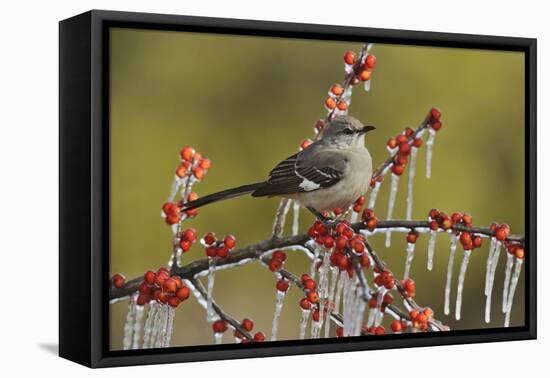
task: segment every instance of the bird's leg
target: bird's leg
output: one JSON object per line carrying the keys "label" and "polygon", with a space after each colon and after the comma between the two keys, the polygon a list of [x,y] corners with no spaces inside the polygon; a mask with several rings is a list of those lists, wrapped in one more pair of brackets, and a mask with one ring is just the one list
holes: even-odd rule
{"label": "bird's leg", "polygon": [[331,219],[323,215],[322,213],[311,207],[306,207],[314,216],[328,228],[332,228],[336,225],[337,221],[333,219]]}

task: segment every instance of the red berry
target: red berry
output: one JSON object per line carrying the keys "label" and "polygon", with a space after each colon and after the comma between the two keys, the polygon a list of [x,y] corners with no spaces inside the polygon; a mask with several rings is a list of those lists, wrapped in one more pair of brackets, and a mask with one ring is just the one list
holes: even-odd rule
{"label": "red berry", "polygon": [[125,277],[122,275],[118,273],[112,276],[112,283],[115,288],[120,288],[124,286],[125,282]]}
{"label": "red berry", "polygon": [[176,308],[181,302],[179,298],[174,296],[170,296],[167,301],[170,307]]}
{"label": "red berry", "polygon": [[191,242],[186,240],[181,240],[179,244],[179,245],[183,252],[188,252],[191,247]]}
{"label": "red berry", "polygon": [[307,310],[311,309],[311,302],[306,298],[302,298],[299,303],[300,307],[305,310]]}
{"label": "red berry", "polygon": [[344,60],[346,64],[351,65],[355,63],[356,55],[353,51],[346,51],[344,55]]}
{"label": "red berry", "polygon": [[359,241],[355,241],[352,246],[354,251],[359,254],[363,253],[365,250],[365,245],[363,242]]}
{"label": "red berry", "polygon": [[439,227],[438,223],[434,220],[433,220],[429,222],[429,227],[432,231],[436,231],[440,228]]}
{"label": "red berry", "polygon": [[403,328],[401,322],[398,320],[393,320],[391,324],[391,328],[393,332],[401,332]]}
{"label": "red berry", "polygon": [[278,250],[274,252],[273,251],[272,258],[275,258],[283,262],[287,259],[287,256],[285,252],[281,250]]}
{"label": "red berry", "polygon": [[179,223],[180,219],[179,215],[174,214],[170,214],[166,216],[165,220],[168,225],[173,225]]}
{"label": "red berry", "polygon": [[362,69],[357,76],[361,81],[366,81],[370,79],[371,77],[371,71],[370,71],[367,69]]}
{"label": "red berry", "polygon": [[210,232],[206,234],[203,239],[205,245],[211,245],[215,243],[216,242],[216,238],[214,233]]}
{"label": "red berry", "polygon": [[410,231],[407,235],[406,240],[407,238],[407,242],[412,244],[416,243],[418,237],[418,233],[414,231]]}
{"label": "red berry", "polygon": [[155,281],[156,276],[154,272],[150,270],[144,274],[144,280],[147,284],[152,285]]}
{"label": "red berry", "polygon": [[416,148],[420,148],[421,147],[423,142],[421,138],[415,138],[413,142],[413,146]]}
{"label": "red berry", "polygon": [[325,101],[325,107],[330,110],[333,110],[336,106],[336,101],[331,97],[327,97]]}
{"label": "red berry", "polygon": [[397,143],[396,139],[392,137],[392,138],[389,139],[387,143],[387,146],[392,149],[397,147],[398,144]]}
{"label": "red berry", "polygon": [[373,332],[377,335],[385,335],[386,333],[385,328],[381,326],[375,328],[375,332]]}
{"label": "red berry", "polygon": [[137,299],[136,302],[139,306],[142,306],[149,302],[151,299],[151,297],[149,295],[145,294],[140,294]]}
{"label": "red berry", "polygon": [[376,63],[376,58],[374,55],[370,54],[366,57],[365,64],[364,62],[365,66],[369,69],[373,69],[375,67]]}
{"label": "red berry", "polygon": [[337,108],[341,111],[345,111],[348,107],[347,103],[345,101],[341,100],[340,100],[337,105]]}
{"label": "red berry", "polygon": [[213,331],[216,333],[222,333],[226,331],[227,329],[227,325],[225,321],[221,319],[219,319],[212,324]]}
{"label": "red berry", "polygon": [[257,342],[261,342],[265,341],[265,336],[262,332],[258,332],[254,334],[254,341]]}
{"label": "red berry", "polygon": [[309,302],[314,303],[316,303],[318,301],[319,297],[318,293],[315,291],[309,291],[307,294],[307,298]]}
{"label": "red berry", "polygon": [[482,239],[479,235],[475,235],[473,239],[472,238],[473,247],[476,248],[480,248],[482,244]]}
{"label": "red berry", "polygon": [[193,148],[189,146],[184,146],[180,152],[180,154],[181,158],[186,161],[192,161],[194,157],[196,152]]}
{"label": "red berry", "polygon": [[224,239],[224,244],[227,248],[232,249],[234,248],[236,244],[236,240],[234,236],[232,235],[226,235]]}
{"label": "red berry", "polygon": [[192,243],[196,241],[197,235],[196,230],[192,228],[188,228],[190,229],[185,230],[183,234],[183,238],[188,241]]}
{"label": "red berry", "polygon": [[166,278],[168,279],[165,279],[162,285],[163,290],[169,293],[175,293],[177,289],[177,285],[175,280],[171,278]]}
{"label": "red berry", "polygon": [[268,265],[269,269],[273,272],[279,271],[282,267],[283,264],[279,259],[273,258],[269,260]]}
{"label": "red berry", "polygon": [[248,332],[250,332],[253,328],[254,324],[253,321],[247,318],[245,318],[241,323],[242,328]]}
{"label": "red berry", "polygon": [[451,216],[451,222],[454,224],[459,223],[462,219],[462,214],[459,212],[454,212]]}
{"label": "red berry", "polygon": [[371,218],[366,222],[366,226],[369,231],[373,231],[377,226],[377,224],[378,222],[376,218]]}
{"label": "red berry", "polygon": [[473,219],[471,215],[466,213],[462,216],[462,221],[467,225],[471,225],[473,223]]}
{"label": "red berry", "polygon": [[411,147],[409,143],[408,142],[404,142],[399,144],[399,151],[403,154],[409,154],[411,149]]}
{"label": "red berry", "polygon": [[495,235],[496,239],[500,241],[505,241],[509,234],[509,229],[506,228],[501,225],[499,228],[497,228]]}
{"label": "red berry", "polygon": [[360,255],[359,260],[359,264],[360,262],[361,267],[368,268],[370,265],[370,260],[369,256],[365,253],[365,254]]}
{"label": "red berry", "polygon": [[429,215],[428,215],[431,220],[434,220],[439,216],[439,212],[440,213],[438,209],[433,208],[433,209],[430,210]]}
{"label": "red berry", "polygon": [[276,286],[277,290],[282,292],[286,292],[289,288],[289,281],[282,279],[277,281]]}
{"label": "red berry", "polygon": [[187,173],[188,168],[187,165],[183,164],[181,164],[177,167],[176,172],[176,174],[179,178],[183,178]]}
{"label": "red berry", "polygon": [[399,165],[406,165],[408,162],[408,155],[404,154],[400,152],[399,152],[397,156],[396,157],[395,162]]}
{"label": "red berry", "polygon": [[216,249],[216,256],[219,258],[226,258],[229,254],[229,250],[227,247],[223,246]]}
{"label": "red berry", "polygon": [[210,246],[206,248],[206,255],[211,258],[216,257],[218,252],[216,247],[214,246]]}
{"label": "red berry", "polygon": [[315,290],[316,288],[316,282],[312,279],[311,278],[303,282],[303,285],[306,290]]}
{"label": "red berry", "polygon": [[441,129],[442,125],[442,123],[438,121],[436,122],[435,122],[431,124],[431,128],[436,131],[439,131]]}
{"label": "red berry", "polygon": [[334,247],[335,243],[335,241],[333,237],[329,236],[327,236],[324,241],[324,244],[325,248],[330,249]]}
{"label": "red berry", "polygon": [[335,84],[331,87],[330,91],[333,95],[338,96],[342,94],[343,92],[343,87],[339,84]]}
{"label": "red berry", "polygon": [[439,121],[441,117],[441,114],[440,110],[436,108],[432,108],[430,111],[430,115],[432,119],[432,120]]}
{"label": "red berry", "polygon": [[189,288],[185,286],[183,286],[176,291],[176,297],[182,301],[183,301],[189,298],[190,292]]}
{"label": "red berry", "polygon": [[212,164],[210,160],[211,159],[206,158],[202,158],[204,159],[201,159],[199,165],[202,169],[207,170],[211,168]]}
{"label": "red berry", "polygon": [[460,235],[460,240],[461,244],[466,245],[468,245],[473,242],[472,241],[471,234],[468,232],[462,232]]}
{"label": "red berry", "polygon": [[343,327],[339,326],[338,328],[337,326],[336,332],[336,336],[339,337],[343,337],[344,335],[344,331]]}
{"label": "red berry", "polygon": [[524,249],[520,247],[519,247],[515,250],[514,254],[516,258],[520,259],[524,259],[525,256]]}
{"label": "red berry", "polygon": [[403,173],[405,169],[405,165],[399,164],[393,164],[391,169],[393,174],[398,175],[396,176],[401,176]]}
{"label": "red berry", "polygon": [[187,200],[189,202],[194,201],[198,199],[199,197],[197,193],[193,192],[192,192],[188,195]]}
{"label": "red berry", "polygon": [[193,169],[193,173],[196,179],[200,181],[201,180],[203,179],[205,175],[205,170],[198,166]]}

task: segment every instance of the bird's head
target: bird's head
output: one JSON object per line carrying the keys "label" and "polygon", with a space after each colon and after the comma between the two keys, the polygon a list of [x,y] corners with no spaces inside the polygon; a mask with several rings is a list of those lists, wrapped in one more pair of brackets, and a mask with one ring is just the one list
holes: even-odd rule
{"label": "bird's head", "polygon": [[335,118],[331,121],[329,123],[323,131],[322,140],[330,144],[343,147],[348,146],[364,146],[364,138],[366,133],[375,129],[375,126],[366,125],[362,124],[359,120],[351,116],[343,115]]}

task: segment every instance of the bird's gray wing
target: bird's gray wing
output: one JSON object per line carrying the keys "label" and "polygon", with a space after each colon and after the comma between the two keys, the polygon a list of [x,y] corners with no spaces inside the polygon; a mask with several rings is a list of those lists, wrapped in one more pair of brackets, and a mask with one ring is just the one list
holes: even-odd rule
{"label": "bird's gray wing", "polygon": [[334,185],[342,179],[347,165],[347,159],[339,151],[317,148],[311,146],[300,152],[291,156],[280,163],[270,172],[268,181],[262,186],[253,192],[252,195],[257,197],[262,196],[285,195],[313,191]]}

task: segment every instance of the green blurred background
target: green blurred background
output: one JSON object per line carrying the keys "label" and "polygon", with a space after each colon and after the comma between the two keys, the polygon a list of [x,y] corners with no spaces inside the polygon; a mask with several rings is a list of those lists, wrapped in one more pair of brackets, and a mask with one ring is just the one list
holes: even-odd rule
{"label": "green blurred background", "polygon": [[[343,79],[343,53],[349,49],[359,51],[360,43],[218,35],[114,28],[111,32],[111,241],[110,270],[132,278],[166,264],[170,254],[171,232],[160,217],[160,209],[167,196],[182,145],[191,145],[214,162],[205,180],[193,188],[201,195],[266,178],[267,172],[279,161],[295,152],[301,140],[313,136],[313,123],[326,115],[322,104],[330,85]],[[376,166],[387,158],[386,140],[407,126],[416,127],[432,105],[442,109],[444,126],[435,139],[432,179],[425,179],[425,147],[419,154],[415,184],[413,218],[425,218],[430,207],[472,213],[476,225],[487,225],[494,221],[509,223],[513,233],[524,233],[524,62],[523,53],[378,44],[371,50],[378,58],[370,93],[356,87],[350,114],[378,128],[366,140]],[[483,291],[487,245],[473,253],[466,279],[462,320],[443,315],[444,290],[449,244],[447,234],[438,238],[433,272],[426,269],[427,236],[419,238],[411,275],[417,283],[417,302],[433,307],[437,317],[455,329],[501,327],[505,318],[500,310],[505,258],[501,256],[494,286],[492,323],[486,324],[483,319],[485,298]],[[221,306],[238,319],[250,317],[269,338],[275,297],[273,274],[256,262],[242,267],[216,273],[215,298]],[[268,238],[278,200],[246,197],[215,204],[201,209],[199,216],[185,225],[195,227],[200,235],[213,230],[219,235],[236,234],[240,246]],[[202,308],[192,298],[178,307],[172,346],[212,344],[212,332]],[[290,290],[282,311],[279,339],[297,339],[299,324],[299,290]],[[397,233],[389,250],[383,246],[384,236],[373,237],[374,246],[398,276],[403,274],[406,240]],[[127,302],[111,305],[111,349],[120,349]],[[511,325],[524,324],[524,282],[522,273],[515,299]],[[298,252],[291,254],[285,267],[297,274],[309,271],[309,261]],[[400,184],[394,218],[404,218],[406,199],[406,172]],[[383,186],[376,207],[379,217],[385,218],[389,185]],[[204,257],[204,250],[198,244],[182,258],[184,263]],[[457,281],[462,253],[457,253],[451,302],[453,315]],[[313,218],[303,212],[300,229],[304,231]],[[224,341],[233,342],[227,331]]]}

